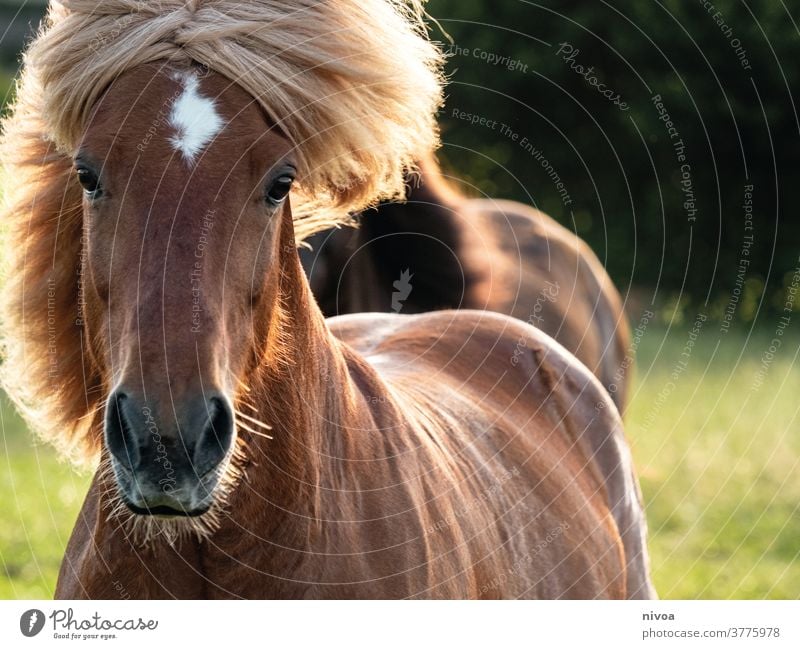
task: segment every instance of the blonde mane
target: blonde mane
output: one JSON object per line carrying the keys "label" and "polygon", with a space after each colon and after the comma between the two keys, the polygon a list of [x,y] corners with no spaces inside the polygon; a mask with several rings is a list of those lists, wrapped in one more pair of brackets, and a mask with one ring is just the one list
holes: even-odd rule
{"label": "blonde mane", "polygon": [[425,35],[423,0],[192,0],[188,1],[68,0],[52,3],[40,33],[27,50],[15,102],[3,125],[2,147],[6,204],[3,214],[5,280],[2,293],[3,385],[38,433],[78,461],[96,458],[101,436],[105,380],[82,324],[82,193],[74,177],[72,157],[95,104],[116,77],[142,64],[156,62],[181,66],[199,64],[230,79],[248,92],[295,145],[299,163],[299,193],[291,199],[298,241],[349,218],[348,214],[385,199],[403,198],[405,173],[439,142],[434,115],[442,101],[441,52]]}

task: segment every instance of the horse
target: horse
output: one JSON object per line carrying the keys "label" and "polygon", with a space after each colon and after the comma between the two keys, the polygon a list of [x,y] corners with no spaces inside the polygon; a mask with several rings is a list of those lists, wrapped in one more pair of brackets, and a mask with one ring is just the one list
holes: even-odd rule
{"label": "horse", "polygon": [[386,0],[158,2],[66,0],[52,5],[46,25],[27,51],[15,107],[3,127],[11,204],[4,215],[11,272],[4,296],[4,385],[41,436],[97,468],[61,562],[56,598],[644,598],[655,596],[648,572],[645,523],[636,477],[618,413],[596,378],[558,343],[525,322],[489,312],[461,310],[412,315],[354,314],[325,320],[313,297],[296,249],[304,238],[370,203],[398,195],[416,153],[436,139],[434,113],[442,98],[441,55],[425,33],[420,4]]}
{"label": "horse", "polygon": [[384,203],[355,217],[357,227],[332,228],[311,237],[299,252],[313,291],[325,316],[371,311],[413,313],[452,308],[480,309],[500,312],[531,323],[561,343],[592,371],[609,392],[617,408],[623,413],[627,400],[630,333],[620,295],[594,252],[576,235],[539,210],[514,201],[466,197],[446,180],[434,155],[420,156],[418,172],[408,178],[405,201]]}

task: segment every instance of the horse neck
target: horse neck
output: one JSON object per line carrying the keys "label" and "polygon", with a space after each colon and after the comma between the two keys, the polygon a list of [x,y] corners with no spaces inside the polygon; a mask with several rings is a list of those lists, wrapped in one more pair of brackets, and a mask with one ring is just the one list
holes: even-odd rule
{"label": "horse neck", "polygon": [[[250,465],[247,469],[248,485],[234,493],[234,517],[251,522],[268,517],[275,528],[285,525],[285,513],[303,514],[307,520],[316,519],[323,462],[330,436],[349,425],[354,416],[349,408],[355,388],[349,374],[346,353],[350,353],[331,334],[313,297],[298,256],[291,228],[281,245],[280,260],[281,272],[280,287],[271,306],[279,321],[271,324],[266,345],[282,347],[277,369],[274,362],[256,369],[246,401],[256,409],[256,417],[272,426],[269,439],[251,434],[246,444]],[[303,518],[289,514],[289,519]],[[265,501],[272,505],[265,510]]]}

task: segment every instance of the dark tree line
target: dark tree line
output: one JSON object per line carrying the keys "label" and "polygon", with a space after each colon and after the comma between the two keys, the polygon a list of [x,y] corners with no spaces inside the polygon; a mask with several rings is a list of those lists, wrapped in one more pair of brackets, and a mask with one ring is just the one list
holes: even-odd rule
{"label": "dark tree line", "polygon": [[[475,184],[473,191],[532,202],[575,230],[594,247],[622,289],[631,283],[672,300],[678,296],[721,317],[734,301],[735,320],[752,320],[760,302],[778,310],[800,262],[800,224],[796,207],[800,178],[800,128],[797,105],[800,12],[796,5],[770,1],[706,0],[614,1],[432,0],[429,9],[452,39],[448,69],[452,79],[443,116],[444,156],[450,168]],[[557,181],[563,182],[571,202],[567,203]],[[455,109],[479,118],[464,119]]]}
{"label": "dark tree line", "polygon": [[[567,0],[431,0],[429,10],[449,36],[448,97],[442,116],[445,167],[467,181],[466,192],[533,202],[591,243],[623,291],[630,285],[667,300],[681,299],[721,316],[732,309],[734,320],[751,320],[759,306],[779,309],[800,260],[800,220],[796,217],[800,170],[800,125],[797,104],[800,11],[792,4],[767,0],[649,0],[642,2]],[[0,56],[7,83],[13,73],[22,41],[42,13],[42,2],[12,3],[0,2],[2,37]]]}

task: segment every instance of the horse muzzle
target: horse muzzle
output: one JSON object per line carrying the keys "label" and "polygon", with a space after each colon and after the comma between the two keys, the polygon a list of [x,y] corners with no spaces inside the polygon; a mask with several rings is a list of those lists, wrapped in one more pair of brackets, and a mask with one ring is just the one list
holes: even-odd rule
{"label": "horse muzzle", "polygon": [[106,408],[105,439],[120,496],[130,510],[137,514],[167,517],[203,515],[214,501],[214,493],[223,475],[232,451],[235,433],[233,411],[229,401],[221,392],[214,391],[193,397],[172,405],[170,418],[164,416],[164,409],[141,403],[120,385],[109,397]]}

